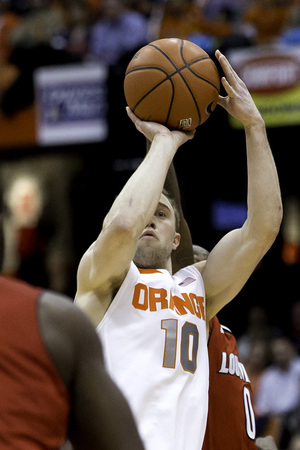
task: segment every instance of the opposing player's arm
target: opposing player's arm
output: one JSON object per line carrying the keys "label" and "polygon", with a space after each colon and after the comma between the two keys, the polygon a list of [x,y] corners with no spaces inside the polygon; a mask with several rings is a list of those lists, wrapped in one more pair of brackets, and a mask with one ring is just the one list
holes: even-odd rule
{"label": "opposing player's arm", "polygon": [[181,237],[180,240],[180,244],[176,250],[172,254],[172,264],[173,274],[183,267],[190,265],[194,263],[194,259],[192,243],[192,239],[189,227],[185,219],[182,207],[180,191],[177,177],[174,165],[174,163],[172,163],[169,169],[164,186],[167,191],[172,195],[178,208],[179,218],[179,229],[178,231]]}
{"label": "opposing player's arm", "polygon": [[130,409],[122,394],[106,372],[103,359],[101,343],[92,325],[83,312],[78,309],[71,301],[60,297],[47,291],[41,296],[39,304],[39,325],[42,338],[56,368],[70,394],[71,409],[69,437],[75,449],[84,449],[95,450],[100,448],[129,450],[133,449],[140,450],[144,448],[141,441]]}
{"label": "opposing player's arm", "polygon": [[193,137],[194,133],[185,133],[178,131],[171,131],[162,125],[152,122],[145,122],[138,119],[129,109],[128,114],[138,130],[152,143],[151,147],[144,160],[128,181],[114,202],[103,223],[103,227],[97,239],[83,256],[78,269],[78,289],[76,297],[79,302],[80,297],[89,291],[96,291],[101,294],[111,291],[120,286],[128,270],[136,250],[138,240],[143,230],[152,217],[159,201],[169,166],[179,146]]}
{"label": "opposing player's arm", "polygon": [[248,212],[246,221],[242,227],[228,233],[215,247],[210,254],[202,272],[206,289],[207,301],[207,313],[210,320],[222,307],[234,298],[246,282],[258,263],[273,243],[278,233],[282,218],[282,207],[279,183],[275,164],[268,141],[264,122],[252,99],[247,87],[232,68],[227,60],[221,53],[216,52],[226,77],[221,80],[227,92],[227,97],[219,97],[219,104],[223,107],[232,115],[240,120],[244,124],[246,139],[248,175]]}
{"label": "opposing player's arm", "polygon": [[[169,168],[165,182],[164,188],[173,198],[178,209],[179,219],[179,227],[178,231],[180,235],[180,244],[177,248],[172,254],[172,272],[175,273],[183,267],[190,265],[194,263],[194,259],[192,243],[192,239],[189,227],[185,219],[182,206],[181,199],[181,195],[174,163],[172,162]],[[146,151],[148,152],[151,144],[148,139],[146,142]]]}

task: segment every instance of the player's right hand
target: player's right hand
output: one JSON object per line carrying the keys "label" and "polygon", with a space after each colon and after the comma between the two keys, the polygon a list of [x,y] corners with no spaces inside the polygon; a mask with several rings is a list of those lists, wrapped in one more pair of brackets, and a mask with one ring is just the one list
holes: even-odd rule
{"label": "player's right hand", "polygon": [[157,134],[161,135],[168,136],[172,138],[177,149],[186,142],[194,137],[195,133],[195,130],[186,132],[178,130],[171,130],[159,123],[155,122],[148,121],[144,121],[140,119],[133,113],[129,107],[126,107],[127,114],[134,124],[137,130],[143,134],[151,143]]}

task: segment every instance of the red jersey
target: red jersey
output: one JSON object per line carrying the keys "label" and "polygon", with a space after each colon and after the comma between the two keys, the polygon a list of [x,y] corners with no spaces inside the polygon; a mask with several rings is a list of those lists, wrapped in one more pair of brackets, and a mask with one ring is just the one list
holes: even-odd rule
{"label": "red jersey", "polygon": [[210,334],[208,344],[210,376],[209,379],[209,403],[208,418],[205,438],[202,450],[257,450],[255,443],[256,432],[252,393],[250,382],[244,366],[239,359],[238,354],[238,350],[235,338],[229,329],[221,325],[216,315],[210,322]]}
{"label": "red jersey", "polygon": [[31,287],[24,283],[16,281],[0,276],[0,400],[0,449],[29,450],[58,449],[65,439],[67,430],[70,407],[69,396],[65,385],[59,375],[43,343],[38,326],[38,300],[42,292],[41,289]]}

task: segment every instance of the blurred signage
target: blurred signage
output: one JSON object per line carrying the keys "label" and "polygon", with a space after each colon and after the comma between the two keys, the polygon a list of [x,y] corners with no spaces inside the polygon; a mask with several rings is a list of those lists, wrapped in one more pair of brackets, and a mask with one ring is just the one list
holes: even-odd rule
{"label": "blurred signage", "polygon": [[247,204],[244,202],[229,201],[221,200],[213,200],[211,207],[211,220],[213,228],[218,231],[228,231],[234,228],[238,228],[242,226],[247,218]]}
{"label": "blurred signage", "polygon": [[[253,98],[265,121],[267,126],[272,127],[279,127],[300,124],[300,46],[293,46],[271,45],[269,46],[260,46],[230,51],[228,54],[228,59],[240,77],[246,84]],[[231,123],[235,127],[240,128],[241,124],[237,120],[230,118]]]}
{"label": "blurred signage", "polygon": [[52,145],[95,142],[102,141],[107,137],[108,129],[106,118],[107,106],[107,69],[105,65],[93,63],[94,64],[78,64],[37,68],[34,79],[35,87],[35,97],[37,116],[36,130],[37,134],[37,140],[40,145]]}

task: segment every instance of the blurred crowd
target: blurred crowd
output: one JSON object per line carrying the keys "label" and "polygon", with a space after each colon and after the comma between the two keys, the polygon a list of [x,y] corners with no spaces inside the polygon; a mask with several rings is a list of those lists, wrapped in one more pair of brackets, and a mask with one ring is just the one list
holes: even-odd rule
{"label": "blurred crowd", "polygon": [[[124,54],[132,52],[149,41],[166,37],[179,37],[195,41],[210,53],[216,48],[272,43],[280,40],[293,43],[300,40],[300,0],[105,0],[0,0],[0,104],[4,112],[8,114],[32,100],[32,88],[30,84],[30,77],[35,68],[42,65],[61,64],[73,61],[99,60],[110,65],[116,64]],[[28,92],[19,95],[24,85]]]}
{"label": "blurred crowd", "polygon": [[286,326],[272,324],[264,308],[256,305],[250,309],[248,317],[248,326],[244,333],[237,340],[240,358],[245,364],[246,370],[251,381],[254,398],[254,407],[256,414],[257,435],[272,435],[280,449],[299,450],[300,436],[300,300],[296,300],[292,304],[290,311],[290,318]]}
{"label": "blurred crowd", "polygon": [[[300,0],[69,0],[0,0],[0,113],[9,116],[34,102],[33,73],[37,67],[74,63],[85,61],[100,61],[111,68],[111,79],[123,77],[128,58],[139,48],[150,41],[166,37],[178,37],[194,41],[212,55],[216,48],[226,51],[232,48],[277,43],[300,44]],[[76,271],[70,232],[72,217],[69,207],[71,181],[82,168],[82,160],[75,158],[70,165],[57,157],[39,161],[26,160],[18,163],[17,168],[22,177],[16,177],[16,165],[1,170],[1,186],[5,193],[5,202],[7,210],[6,237],[9,250],[5,262],[6,273],[26,280],[33,283],[71,294],[75,284],[69,278],[75,276]],[[271,434],[275,437],[280,449],[300,450],[300,300],[296,298],[291,306],[289,323],[283,326],[271,324],[264,309],[256,306],[250,310],[248,327],[238,340],[241,360],[245,363],[254,390],[258,435]],[[87,192],[78,177],[74,196]],[[51,186],[56,185],[59,178],[60,194],[51,197]],[[108,114],[117,115],[111,105]],[[95,225],[95,233],[100,227],[100,221]],[[48,252],[48,260],[43,256]]]}

